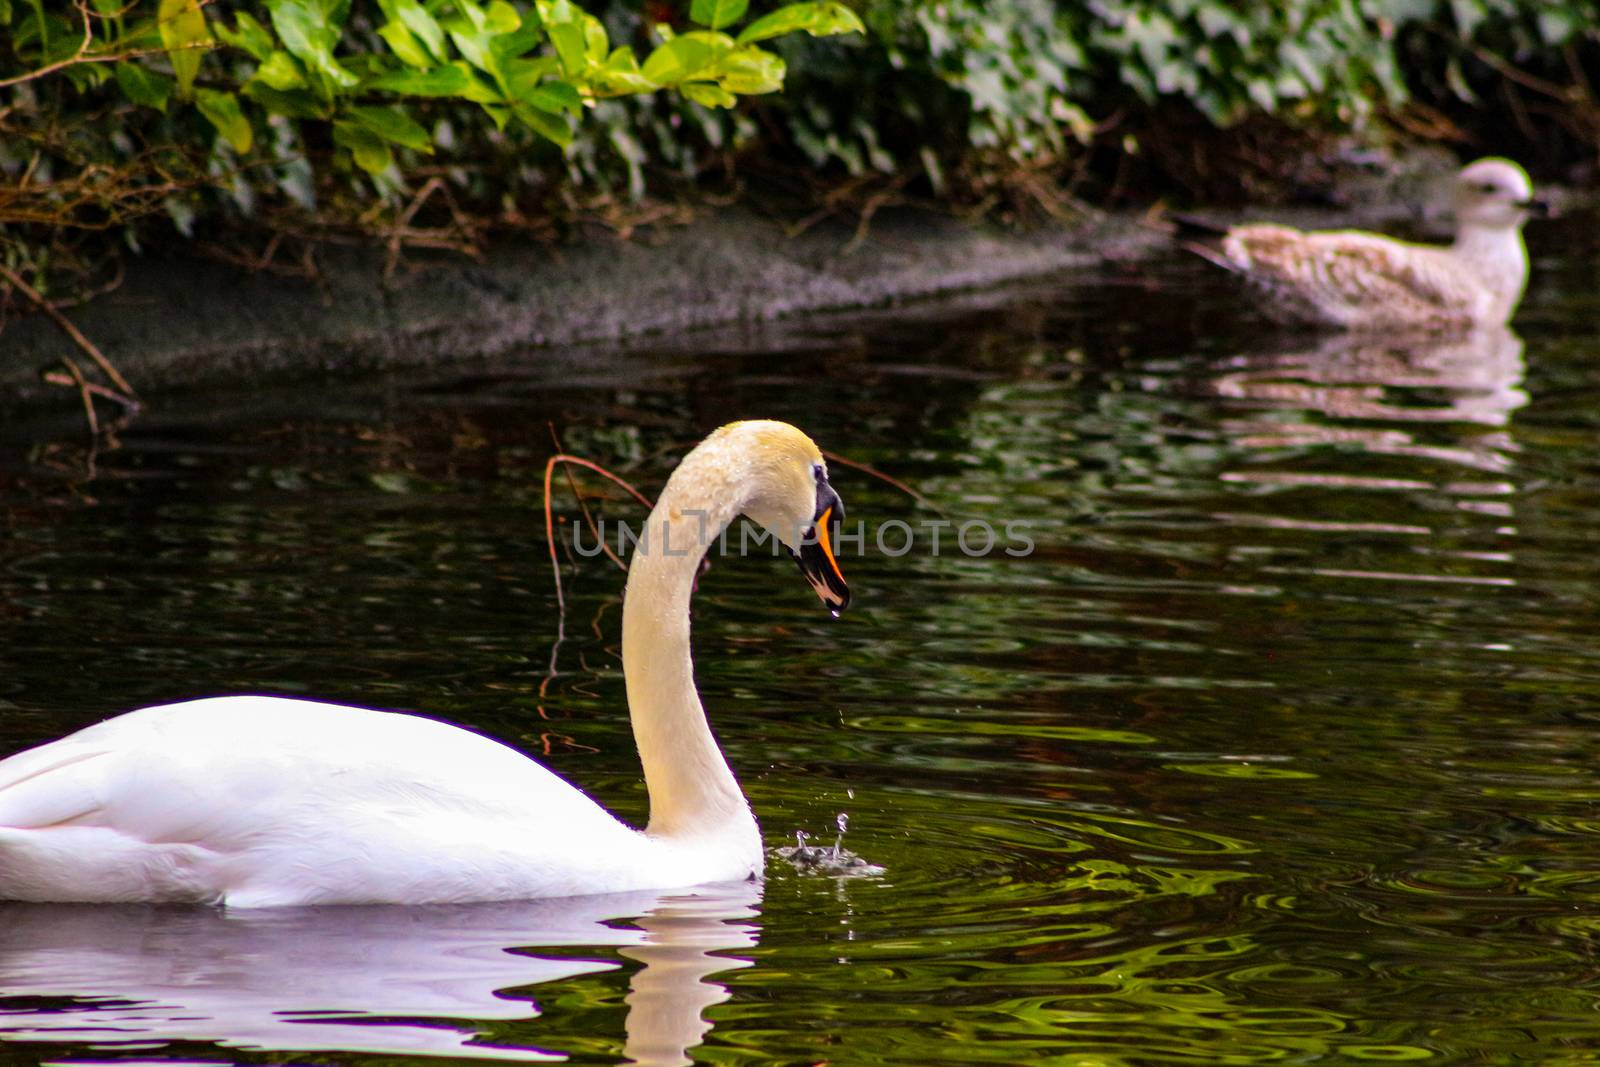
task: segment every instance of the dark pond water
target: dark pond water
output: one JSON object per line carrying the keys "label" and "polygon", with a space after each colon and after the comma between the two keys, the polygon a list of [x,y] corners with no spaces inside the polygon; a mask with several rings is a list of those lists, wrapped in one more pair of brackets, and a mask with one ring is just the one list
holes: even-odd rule
{"label": "dark pond water", "polygon": [[[1516,333],[1424,346],[1269,330],[1225,281],[1179,260],[797,330],[571,355],[543,353],[442,378],[319,381],[203,398],[170,397],[99,456],[90,481],[72,447],[13,438],[0,501],[0,751],[11,752],[129,707],[204,694],[261,690],[426,711],[521,745],[631,819],[644,812],[617,661],[621,574],[602,558],[575,561],[561,646],[539,507],[552,424],[566,445],[655,489],[688,442],[735,416],[787,418],[831,450],[913,484],[939,512],[840,464],[833,481],[868,534],[844,559],[856,605],[834,623],[784,560],[719,560],[702,580],[695,617],[699,678],[713,721],[774,848],[802,829],[827,842],[848,812],[847,845],[887,873],[836,879],[775,864],[764,887],[479,907],[225,913],[201,908],[0,908],[0,1063],[425,1062],[424,1055],[616,1062],[739,1064],[1243,1064],[1384,1061],[1592,1064],[1600,1053],[1600,255],[1571,227],[1533,231],[1537,278]],[[951,531],[970,521],[1019,524],[1033,551],[966,555]],[[638,515],[587,477],[607,516]]]}

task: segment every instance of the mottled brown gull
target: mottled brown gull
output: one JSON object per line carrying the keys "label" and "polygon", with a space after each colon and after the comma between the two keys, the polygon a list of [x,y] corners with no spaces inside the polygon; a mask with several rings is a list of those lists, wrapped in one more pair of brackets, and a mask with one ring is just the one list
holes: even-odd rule
{"label": "mottled brown gull", "polygon": [[1262,297],[1263,311],[1278,321],[1360,330],[1395,329],[1455,330],[1506,324],[1521,298],[1528,276],[1528,259],[1520,228],[1530,215],[1544,212],[1523,169],[1507,159],[1483,158],[1469,165],[1455,178],[1453,194],[1457,230],[1454,242],[1446,247],[1411,243],[1368,232],[1348,230],[1307,232],[1275,224],[1248,224],[1227,229],[1219,250],[1195,247],[1208,259],[1243,276]]}

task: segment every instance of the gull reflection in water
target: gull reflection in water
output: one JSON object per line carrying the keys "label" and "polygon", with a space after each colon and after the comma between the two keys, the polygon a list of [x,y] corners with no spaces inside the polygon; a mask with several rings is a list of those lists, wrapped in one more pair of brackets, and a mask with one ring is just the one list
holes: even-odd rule
{"label": "gull reflection in water", "polygon": [[1512,428],[1513,413],[1526,403],[1522,341],[1504,328],[1448,336],[1338,334],[1309,341],[1298,337],[1278,351],[1233,357],[1207,380],[1205,390],[1227,400],[1228,413],[1219,424],[1234,461],[1218,475],[1222,481],[1257,490],[1239,510],[1215,516],[1230,525],[1323,535],[1358,535],[1367,541],[1331,541],[1249,548],[1264,572],[1473,585],[1514,585],[1517,579],[1503,571],[1513,558],[1518,446]]}
{"label": "gull reflection in water", "polygon": [[[1515,446],[1507,432],[1484,432],[1506,427],[1514,411],[1526,403],[1522,340],[1502,327],[1453,336],[1336,334],[1312,346],[1236,357],[1210,383],[1211,390],[1258,413],[1228,422],[1229,437],[1246,447],[1271,448],[1327,444],[1351,445],[1370,452],[1440,460],[1494,473],[1508,470]],[[1459,424],[1464,429],[1453,443],[1417,439],[1422,425]],[[1323,416],[1315,423],[1280,417],[1291,410]]]}
{"label": "gull reflection in water", "polygon": [[562,1059],[559,1052],[474,1043],[479,1021],[528,1019],[539,1015],[538,991],[523,988],[621,967],[613,961],[541,957],[528,950],[612,947],[640,965],[630,982],[624,1055],[633,1063],[682,1065],[710,1028],[702,1012],[731,995],[707,976],[750,964],[718,953],[754,946],[761,886],[746,882],[682,890],[478,905],[334,907],[238,911],[203,907],[0,904],[0,1040],[68,1042],[103,1051],[177,1041],[213,1042],[242,1049],[357,1052],[528,1060]]}

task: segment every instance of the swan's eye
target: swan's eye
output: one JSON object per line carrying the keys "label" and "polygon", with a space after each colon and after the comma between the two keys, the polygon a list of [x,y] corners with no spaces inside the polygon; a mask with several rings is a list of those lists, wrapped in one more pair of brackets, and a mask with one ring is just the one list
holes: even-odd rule
{"label": "swan's eye", "polygon": [[819,463],[815,463],[812,468],[815,481],[820,483],[824,481],[826,477],[824,467]]}

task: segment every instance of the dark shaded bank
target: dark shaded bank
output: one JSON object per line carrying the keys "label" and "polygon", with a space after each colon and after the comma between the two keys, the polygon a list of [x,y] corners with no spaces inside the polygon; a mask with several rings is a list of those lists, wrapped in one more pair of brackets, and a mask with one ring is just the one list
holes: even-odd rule
{"label": "dark shaded bank", "polygon": [[[479,262],[458,256],[412,254],[385,280],[386,250],[325,244],[316,254],[317,277],[287,277],[198,258],[131,258],[124,284],[67,315],[142,393],[267,382],[310,373],[410,368],[430,371],[527,350],[544,350],[555,363],[595,358],[596,345],[896,305],[955,293],[985,290],[1062,271],[1132,264],[1172,252],[1169,238],[1136,215],[1097,215],[1020,232],[921,209],[883,210],[859,233],[853,218],[827,221],[795,234],[789,221],[746,204],[702,210],[688,223],[636,231],[630,240],[597,232],[566,243],[503,242]],[[1406,172],[1404,182],[1387,173],[1345,185],[1342,211],[1294,209],[1221,213],[1215,218],[1268,217],[1308,226],[1352,225],[1446,236],[1428,210],[1455,164],[1446,158]],[[14,317],[0,328],[0,411],[77,408],[76,391],[42,381],[68,355],[90,372],[94,368],[56,323],[38,313]],[[571,346],[588,346],[589,355],[555,353]]]}
{"label": "dark shaded bank", "polygon": [[[135,260],[122,287],[69,315],[141,391],[308,370],[437,365],[521,349],[673,333],[744,322],[768,322],[810,312],[878,307],[955,291],[978,289],[1109,259],[1138,258],[1165,244],[1160,236],[1130,220],[1110,218],[1016,234],[925,212],[878,218],[863,241],[851,225],[820,225],[791,238],[782,223],[736,207],[628,240],[605,237],[569,245],[502,245],[480,263],[461,258],[408,262],[384,285],[384,250],[326,247],[318,258],[318,279],[287,278],[198,259]],[[38,314],[12,320],[0,337],[0,406],[71,400],[69,391],[42,383],[41,372],[78,351],[58,327]]]}

